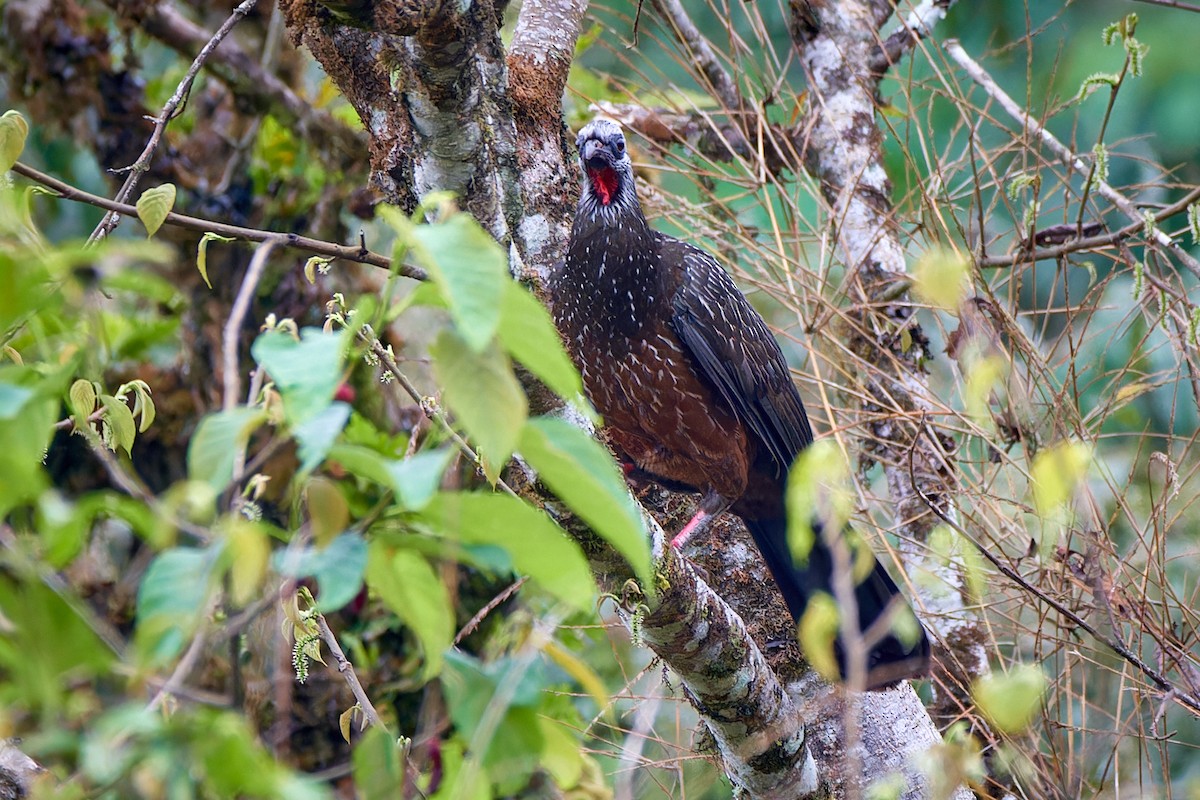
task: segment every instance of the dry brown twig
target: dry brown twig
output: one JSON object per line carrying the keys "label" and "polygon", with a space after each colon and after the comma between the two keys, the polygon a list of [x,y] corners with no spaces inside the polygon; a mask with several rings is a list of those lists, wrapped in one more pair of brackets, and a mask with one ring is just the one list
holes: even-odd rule
{"label": "dry brown twig", "polygon": [[[203,233],[212,233],[239,240],[256,243],[277,240],[288,247],[299,249],[324,257],[362,263],[387,269],[391,267],[391,258],[372,252],[361,245],[355,246],[337,244],[292,233],[281,233],[218,222],[170,212],[163,223]],[[86,192],[17,161],[12,167],[12,171],[50,189],[61,198],[94,206],[127,216],[138,216],[135,206],[117,202]],[[416,280],[427,280],[425,270],[409,265],[398,265],[399,275]]]}
{"label": "dry brown twig", "polygon": [[[142,174],[147,171],[156,152],[166,127],[173,118],[189,93],[194,80],[210,55],[232,30],[256,5],[257,0],[243,0],[214,34],[196,56],[184,77],[157,117],[153,119],[154,128],[142,153],[133,164],[116,172],[128,172],[126,180],[114,198],[114,203],[123,204],[128,200],[140,181]],[[94,243],[108,236],[119,225],[122,215],[118,213],[106,214],[88,239],[88,243]]]}

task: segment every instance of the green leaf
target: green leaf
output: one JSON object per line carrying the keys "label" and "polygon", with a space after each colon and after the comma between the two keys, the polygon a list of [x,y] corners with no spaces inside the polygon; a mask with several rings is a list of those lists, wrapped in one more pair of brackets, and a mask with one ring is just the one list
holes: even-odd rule
{"label": "green leaf", "polygon": [[924,253],[917,261],[913,268],[914,288],[919,296],[932,306],[944,309],[955,313],[965,298],[970,286],[970,270],[967,261],[960,255],[949,249],[934,248]]}
{"label": "green leaf", "polygon": [[381,541],[372,542],[367,569],[367,581],[369,586],[415,635],[424,652],[424,664],[421,674],[422,680],[428,680],[441,673],[444,652],[451,644],[455,635],[453,603],[445,586],[429,562],[422,556],[410,550],[390,548]]}
{"label": "green leaf", "polygon": [[310,547],[296,551],[290,550],[276,551],[272,558],[273,567],[283,575],[297,578],[314,577],[318,585],[317,605],[323,613],[328,613],[340,609],[352,600],[360,591],[367,566],[368,546],[359,533],[344,533],[324,548]]}
{"label": "green leaf", "polygon": [[586,560],[578,546],[542,512],[515,497],[500,494],[444,493],[437,494],[421,515],[434,524],[435,530],[445,536],[470,545],[498,545],[510,553],[515,569],[526,575],[551,594],[579,610],[590,609],[595,593],[595,584]]}
{"label": "green leaf", "polygon": [[296,426],[321,414],[329,407],[342,378],[344,362],[345,336],[341,333],[326,333],[314,328],[304,328],[299,341],[286,333],[270,331],[258,337],[251,349],[254,358],[269,374],[282,396],[285,414],[289,424]]}
{"label": "green leaf", "polygon": [[1046,677],[1038,667],[1028,664],[1018,664],[1006,674],[990,673],[975,681],[972,686],[972,696],[981,712],[1000,730],[1006,733],[1018,733],[1026,728],[1040,709],[1042,696],[1046,687]]}
{"label": "green leaf", "polygon": [[386,467],[392,486],[405,510],[418,511],[426,507],[438,489],[444,472],[456,452],[448,447],[442,449],[420,452],[402,460],[392,462]]}
{"label": "green leaf", "polygon": [[95,387],[91,381],[80,379],[74,382],[69,391],[69,403],[72,413],[83,421],[94,411],[97,398]]}
{"label": "green leaf", "polygon": [[364,800],[392,800],[403,796],[404,777],[403,745],[381,728],[373,727],[367,730],[352,752],[354,787],[357,791],[356,796]]}
{"label": "green leaf", "polygon": [[178,547],[161,552],[150,564],[139,586],[137,600],[137,620],[139,644],[154,663],[168,660],[182,649],[184,638],[199,622],[215,582],[215,569],[219,548],[200,548]]}
{"label": "green leaf", "polygon": [[446,296],[455,326],[471,350],[477,353],[482,352],[492,340],[500,321],[501,303],[506,283],[510,281],[506,255],[493,238],[469,215],[460,213],[436,224],[416,225],[396,212],[383,212],[383,217],[397,229],[401,244],[409,248],[414,259],[429,272],[430,276]]}
{"label": "green leaf", "polygon": [[601,445],[576,426],[555,417],[540,417],[529,420],[521,434],[519,450],[523,458],[538,471],[539,477],[565,503],[599,535],[612,545],[626,560],[646,587],[652,587],[649,542],[645,525],[611,456]]}
{"label": "green leaf", "polygon": [[417,511],[426,506],[440,484],[442,476],[455,451],[449,448],[420,452],[402,460],[389,459],[372,449],[355,445],[337,444],[329,453],[329,460],[337,462],[350,473],[392,489],[404,510]]}
{"label": "green leaf", "polygon": [[205,233],[202,237],[198,245],[197,256],[197,267],[202,278],[209,289],[212,289],[212,285],[208,275],[207,266],[207,246],[211,241],[232,242],[237,241],[232,237],[228,237],[219,235],[210,231]]}
{"label": "green leaf", "polygon": [[[93,681],[111,673],[113,655],[77,610],[86,604],[66,599],[73,592],[65,592],[63,597],[32,576],[26,581],[18,580],[9,569],[0,573],[0,613],[5,629],[0,642],[0,670],[4,675],[4,692],[7,704],[23,709],[23,713],[52,712],[44,718],[60,718],[80,698],[76,692],[81,684],[95,685]],[[71,602],[80,604],[73,609]]]}
{"label": "green leaf", "polygon": [[257,595],[265,578],[270,552],[270,544],[265,526],[240,517],[236,517],[228,521],[228,528],[224,533],[229,562],[229,588],[233,602],[239,606],[248,605]]}
{"label": "green leaf", "polygon": [[313,476],[305,488],[305,497],[314,541],[319,548],[324,548],[346,529],[350,521],[349,507],[343,494],[334,482],[321,476]]}
{"label": "green leaf", "polygon": [[816,592],[806,606],[798,625],[798,640],[806,658],[815,671],[830,681],[838,681],[839,672],[834,645],[839,632],[840,616],[837,604],[833,597],[824,592]]}
{"label": "green leaf", "polygon": [[544,716],[538,716],[538,724],[543,742],[539,760],[543,768],[550,773],[559,789],[572,790],[579,782],[583,772],[583,754],[581,750],[581,742],[562,723]]}
{"label": "green leaf", "polygon": [[512,357],[521,363],[551,390],[568,401],[582,395],[582,382],[579,374],[566,352],[548,311],[526,288],[514,281],[508,281],[505,289],[498,332],[500,342]]}
{"label": "green leaf", "polygon": [[224,490],[232,478],[234,461],[237,455],[245,446],[251,433],[267,419],[263,410],[246,407],[237,407],[232,409],[208,415],[201,421],[192,437],[188,450],[188,474],[191,479],[205,482],[218,493]]}
{"label": "green leaf", "polygon": [[494,346],[479,352],[474,352],[454,330],[448,328],[443,330],[429,350],[435,373],[443,390],[445,400],[484,458],[489,479],[493,481],[498,477],[499,466],[506,462],[514,450],[528,411],[527,399],[513,373],[507,358]]}
{"label": "green leaf", "polygon": [[331,404],[320,413],[295,426],[293,433],[298,442],[298,454],[301,460],[299,471],[305,475],[318,466],[325,458],[350,416],[351,408],[348,404],[339,401]]}
{"label": "green leaf", "polygon": [[130,454],[136,435],[136,424],[129,406],[122,400],[110,395],[101,395],[100,400],[105,410],[104,421],[108,426],[110,431],[110,445],[114,451],[119,447]]}
{"label": "green leaf", "polygon": [[806,563],[815,539],[813,523],[820,521],[830,530],[844,530],[852,513],[854,499],[848,487],[849,471],[842,454],[833,439],[820,439],[803,450],[789,472],[787,489],[788,541],[793,556],[801,563]]}
{"label": "green leaf", "polygon": [[1091,450],[1086,444],[1074,441],[1064,441],[1037,452],[1031,468],[1032,491],[1037,512],[1044,517],[1050,514],[1069,500],[1077,487],[1084,479],[1091,460]]}
{"label": "green leaf", "polygon": [[357,477],[366,479],[386,487],[392,487],[392,479],[388,469],[392,462],[375,450],[358,445],[340,443],[334,445],[327,456],[329,460],[337,462],[346,470]]}
{"label": "green leaf", "polygon": [[172,209],[176,198],[176,187],[169,182],[164,184],[148,189],[140,196],[136,204],[137,215],[147,229],[148,237],[152,237],[159,229]]}
{"label": "green leaf", "polygon": [[[503,658],[487,664],[452,649],[446,655],[446,665],[441,682],[450,716],[457,730],[469,739],[475,757],[480,759],[497,785],[497,792],[503,796],[515,794],[538,766],[544,742],[538,711],[545,682],[544,671],[537,662],[528,666],[512,658]],[[478,741],[478,732],[484,720],[497,712],[500,716],[490,740]],[[503,697],[499,689],[512,680],[517,682],[509,705],[493,708]],[[463,780],[469,770],[458,774],[455,781]]]}
{"label": "green leaf", "polygon": [[26,387],[4,383],[0,383],[0,419],[14,419],[29,400],[35,396],[35,391]]}
{"label": "green leaf", "polygon": [[[37,388],[17,385],[0,380],[0,477],[0,519],[4,519],[10,509],[19,504],[36,498],[45,484],[42,463],[54,431],[61,404],[60,400],[39,397]],[[5,370],[4,375],[19,374],[20,370]],[[57,388],[54,393],[57,398],[62,390]]]}
{"label": "green leaf", "polygon": [[29,129],[28,123],[20,113],[14,110],[8,110],[0,118],[0,175],[9,171],[16,162],[23,150]]}

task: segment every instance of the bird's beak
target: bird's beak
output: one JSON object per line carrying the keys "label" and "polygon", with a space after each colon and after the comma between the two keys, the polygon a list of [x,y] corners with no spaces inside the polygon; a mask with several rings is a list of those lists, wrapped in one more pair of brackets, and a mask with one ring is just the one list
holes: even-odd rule
{"label": "bird's beak", "polygon": [[612,166],[611,154],[605,144],[597,139],[588,139],[583,144],[580,150],[580,156],[582,161],[589,167],[596,169]]}

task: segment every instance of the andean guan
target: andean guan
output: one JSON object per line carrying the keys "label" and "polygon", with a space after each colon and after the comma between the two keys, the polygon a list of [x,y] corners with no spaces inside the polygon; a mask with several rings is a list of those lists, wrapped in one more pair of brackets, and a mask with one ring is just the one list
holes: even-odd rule
{"label": "andean guan", "polygon": [[[696,514],[671,543],[677,547],[727,508],[744,520],[794,619],[798,622],[814,592],[832,594],[833,560],[816,523],[816,539],[806,563],[795,564],[786,541],[785,477],[797,454],[812,442],[811,428],[782,352],[765,323],[714,258],[705,251],[650,228],[638,200],[632,166],[620,126],[601,117],[584,126],[577,139],[584,182],[565,260],[551,281],[552,306],[556,322],[583,377],[586,393],[603,417],[612,443],[632,466],[668,488],[688,488],[702,494]],[[927,671],[930,648],[920,624],[914,637],[900,638],[889,630],[870,647],[866,665],[868,689],[882,688]],[[895,605],[904,614],[908,605],[879,561],[856,589],[859,631],[865,631]],[[845,678],[844,647],[835,642],[835,652]]]}

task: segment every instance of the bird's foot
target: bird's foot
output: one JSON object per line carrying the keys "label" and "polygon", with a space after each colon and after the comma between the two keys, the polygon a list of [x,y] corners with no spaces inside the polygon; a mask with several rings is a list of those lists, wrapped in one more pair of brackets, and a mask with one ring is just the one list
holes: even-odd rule
{"label": "bird's foot", "polygon": [[671,547],[677,549],[683,547],[692,536],[705,528],[711,520],[711,515],[702,509],[698,509],[692,518],[679,532],[670,542]]}

